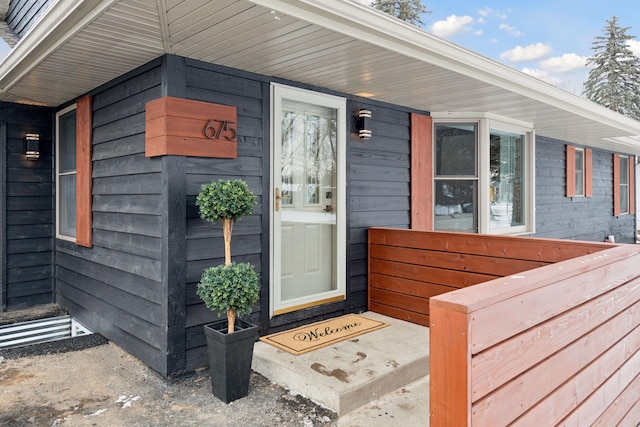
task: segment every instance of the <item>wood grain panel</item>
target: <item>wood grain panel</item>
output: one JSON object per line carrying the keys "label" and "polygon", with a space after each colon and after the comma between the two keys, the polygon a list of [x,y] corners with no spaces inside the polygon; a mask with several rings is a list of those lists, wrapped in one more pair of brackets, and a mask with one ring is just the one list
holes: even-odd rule
{"label": "wood grain panel", "polygon": [[[375,288],[389,290],[396,292],[408,294],[427,299],[427,298],[457,289],[454,287],[435,284],[424,281],[406,279],[382,275],[375,273],[370,273],[369,282],[371,288]],[[427,305],[428,301],[424,301]]]}
{"label": "wood grain panel", "polygon": [[[471,417],[471,421],[460,420],[442,422],[432,416],[432,426],[465,425],[475,426],[496,425],[561,425],[570,426],[597,425],[624,425],[626,415],[633,412],[637,398],[637,379],[640,372],[640,276],[633,267],[640,259],[640,251],[635,245],[612,246],[606,251],[538,269],[532,275],[525,272],[526,280],[516,285],[500,279],[435,297],[430,300],[431,340],[439,339],[436,326],[449,321],[450,314],[456,313],[468,322],[448,331],[449,335],[464,334],[468,342],[467,360],[458,360],[457,370],[470,373],[457,386],[470,388],[470,407],[447,407],[447,412],[465,414]],[[439,410],[438,400],[457,401],[446,391],[450,384],[434,385],[434,374],[440,370],[433,364],[440,358],[446,360],[458,358],[452,347],[431,346],[432,408]],[[504,336],[491,330],[496,328],[507,331]]]}
{"label": "wood grain panel", "polygon": [[[560,314],[570,307],[583,303],[587,294],[590,299],[596,298],[607,291],[617,288],[620,284],[634,279],[640,275],[637,266],[639,258],[633,257],[623,259],[612,257],[616,264],[601,266],[592,270],[583,265],[584,259],[565,261],[561,268],[574,272],[573,277],[562,276],[562,272],[554,265],[537,270],[540,274],[530,275],[525,279],[508,279],[485,283],[485,291],[487,287],[502,288],[519,288],[522,292],[512,294],[515,299],[526,299],[529,303],[521,306],[515,305],[513,299],[503,299],[478,309],[471,308],[474,314],[471,329],[474,336],[473,351],[479,352],[511,336],[521,333],[528,328]],[[535,288],[537,275],[541,276],[544,286]],[[557,277],[545,280],[544,273]],[[553,306],[545,303],[549,301],[554,301]],[[523,323],[522,318],[531,320]],[[521,280],[522,284],[515,284]],[[491,330],[492,327],[499,330]]]}
{"label": "wood grain panel", "polygon": [[409,311],[394,307],[387,306],[375,303],[371,303],[369,307],[370,310],[387,316],[424,326],[429,326],[430,322],[430,318],[429,315]]}
{"label": "wood grain panel", "polygon": [[427,315],[429,314],[429,307],[427,302],[425,299],[411,295],[394,292],[375,288],[370,288],[369,292],[371,293],[370,298],[378,304],[415,312]]}
{"label": "wood grain panel", "polygon": [[[532,367],[520,375],[513,376],[507,384],[499,388],[493,393],[480,399],[473,397],[472,414],[473,425],[500,426],[507,425],[538,402],[545,399],[558,387],[571,378],[583,375],[583,370],[603,357],[606,351],[629,333],[629,324],[626,313],[615,317],[600,327],[585,334],[578,340],[568,344],[559,351],[539,364]],[[616,371],[620,365],[614,363],[601,366],[606,379]],[[638,333],[629,342],[616,350],[620,351],[629,345],[637,349],[640,344],[640,337]],[[578,426],[589,425],[592,423],[579,423]],[[496,410],[496,405],[500,405],[500,410]],[[546,422],[542,425],[550,425]]]}
{"label": "wood grain panel", "polygon": [[500,277],[529,270],[548,265],[546,262],[492,257],[477,255],[456,253],[409,248],[393,247],[377,245],[372,245],[370,251],[370,255],[372,259],[383,259],[391,261],[402,262],[413,264],[428,265],[445,269],[458,270],[463,264],[465,270]]}
{"label": "wood grain panel", "polygon": [[[612,373],[635,361],[629,358],[628,349],[640,346],[638,333],[634,332],[632,336],[628,336],[611,347],[596,360],[587,366],[578,374],[574,376],[552,392],[547,395],[513,423],[513,427],[523,427],[535,425],[542,419],[546,419],[553,425],[568,417],[572,412],[576,411],[581,403],[590,397],[592,392],[602,386]],[[609,424],[599,424],[603,426],[617,425],[614,423]]]}
{"label": "wood grain panel", "polygon": [[595,242],[578,242],[567,240],[484,235],[443,232],[436,231],[423,234],[419,232],[399,229],[383,228],[375,228],[370,230],[371,238],[374,242],[383,245],[447,251],[452,252],[516,259],[539,261],[553,263],[600,251],[612,247],[608,244]]}
{"label": "wood grain panel", "polygon": [[165,96],[146,103],[145,152],[146,157],[169,155],[223,158],[237,158],[237,143],[238,127],[236,107]]}
{"label": "wood grain panel", "polygon": [[92,100],[91,96],[86,96],[77,101],[76,107],[76,244],[86,247],[92,247],[92,132],[93,128],[92,123]]}
{"label": "wood grain panel", "polygon": [[[640,280],[635,280],[547,321],[510,338],[477,355],[474,359],[471,373],[473,380],[473,395],[476,399],[481,398],[502,385],[515,375],[519,375],[530,366],[534,366],[577,339],[624,311],[631,319],[640,322],[640,304],[636,303],[634,309],[629,311],[629,301],[640,301]],[[513,354],[512,358],[505,360],[503,354]]]}
{"label": "wood grain panel", "polygon": [[433,177],[432,120],[430,116],[413,113],[411,115],[411,228],[418,230],[427,230],[429,231],[434,229],[433,209]]}
{"label": "wood grain panel", "polygon": [[[609,378],[586,398],[576,410],[563,420],[563,425],[570,427],[579,427],[587,425],[616,426],[636,426],[639,420],[635,419],[632,424],[619,424],[615,421],[628,412],[638,399],[638,382],[634,381],[640,373],[640,352],[636,344],[636,353],[622,366],[611,374]],[[621,348],[620,351],[629,351]]]}
{"label": "wood grain panel", "polygon": [[471,412],[460,409],[470,407],[471,403],[469,373],[471,356],[468,344],[468,318],[464,313],[454,312],[436,306],[432,307],[430,329],[430,426],[434,427],[457,426],[471,426]]}
{"label": "wood grain panel", "polygon": [[429,282],[449,286],[456,288],[460,288],[478,284],[495,278],[496,276],[487,275],[470,272],[440,269],[442,268],[419,265],[398,263],[382,260],[370,259],[370,271],[374,273],[414,280],[422,280],[427,277]]}

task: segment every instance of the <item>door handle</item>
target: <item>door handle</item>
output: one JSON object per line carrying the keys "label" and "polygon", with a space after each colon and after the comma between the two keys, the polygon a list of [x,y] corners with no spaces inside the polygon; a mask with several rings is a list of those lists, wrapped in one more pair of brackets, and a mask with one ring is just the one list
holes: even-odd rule
{"label": "door handle", "polygon": [[289,195],[281,195],[281,191],[280,188],[276,188],[275,191],[275,210],[277,213],[280,209],[280,203],[282,199],[287,199],[291,196]]}

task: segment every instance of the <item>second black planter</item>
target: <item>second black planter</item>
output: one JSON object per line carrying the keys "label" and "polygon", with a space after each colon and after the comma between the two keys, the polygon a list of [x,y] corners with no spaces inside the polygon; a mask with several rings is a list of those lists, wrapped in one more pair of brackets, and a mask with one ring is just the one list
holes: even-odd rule
{"label": "second black planter", "polygon": [[233,334],[227,334],[228,323],[226,319],[203,326],[207,340],[207,344],[211,381],[213,394],[223,402],[228,403],[243,397],[247,396],[251,371],[251,366],[254,342],[258,339],[258,327],[250,323],[237,319],[235,325],[235,330]]}

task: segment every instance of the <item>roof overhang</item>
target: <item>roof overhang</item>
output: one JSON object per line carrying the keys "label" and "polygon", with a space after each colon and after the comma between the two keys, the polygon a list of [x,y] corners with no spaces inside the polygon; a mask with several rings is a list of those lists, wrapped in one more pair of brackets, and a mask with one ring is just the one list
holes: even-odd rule
{"label": "roof overhang", "polygon": [[304,83],[426,111],[459,113],[480,112],[498,115],[533,124],[537,134],[582,145],[640,155],[640,123],[584,99],[437,37],[376,10],[348,0],[226,0],[187,2],[171,0],[59,0],[19,43],[0,66],[0,100],[56,106],[75,98],[159,56],[168,53]]}

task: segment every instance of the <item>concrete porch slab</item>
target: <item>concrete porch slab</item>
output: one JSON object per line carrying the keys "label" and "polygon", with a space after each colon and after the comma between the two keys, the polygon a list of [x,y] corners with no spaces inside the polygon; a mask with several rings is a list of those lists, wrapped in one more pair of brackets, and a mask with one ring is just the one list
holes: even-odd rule
{"label": "concrete porch slab", "polygon": [[422,378],[429,374],[429,328],[370,312],[364,312],[362,316],[389,323],[387,327],[301,355],[295,356],[264,342],[257,342],[254,347],[253,369],[273,382],[300,394],[335,411],[339,415],[344,415]]}

